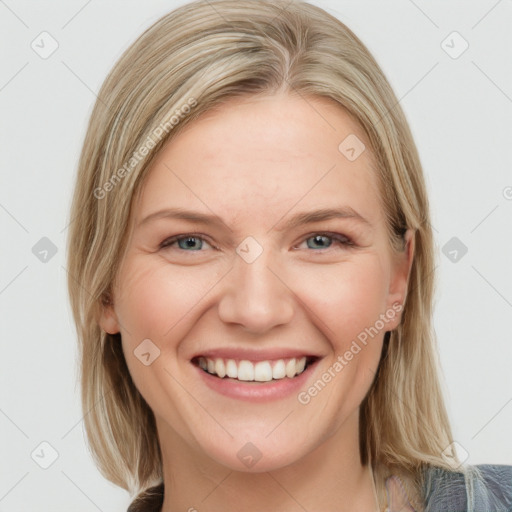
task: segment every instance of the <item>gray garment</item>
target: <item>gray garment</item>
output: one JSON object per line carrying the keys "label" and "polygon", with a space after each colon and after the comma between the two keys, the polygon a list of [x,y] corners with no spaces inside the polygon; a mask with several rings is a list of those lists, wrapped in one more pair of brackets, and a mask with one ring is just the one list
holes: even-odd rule
{"label": "gray garment", "polygon": [[430,467],[425,473],[425,478],[423,490],[423,494],[426,505],[425,512],[512,512],[512,465],[497,465],[483,464],[466,467],[466,473],[460,472],[449,472],[437,467]]}

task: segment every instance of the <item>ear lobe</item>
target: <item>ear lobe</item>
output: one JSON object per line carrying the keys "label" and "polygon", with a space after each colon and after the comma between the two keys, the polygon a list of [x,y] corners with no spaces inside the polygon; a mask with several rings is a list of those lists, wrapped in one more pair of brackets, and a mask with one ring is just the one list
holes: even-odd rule
{"label": "ear lobe", "polygon": [[110,334],[116,334],[120,332],[118,319],[114,309],[113,304],[110,299],[103,299],[101,304],[101,308],[100,317],[98,323],[102,329],[106,332]]}

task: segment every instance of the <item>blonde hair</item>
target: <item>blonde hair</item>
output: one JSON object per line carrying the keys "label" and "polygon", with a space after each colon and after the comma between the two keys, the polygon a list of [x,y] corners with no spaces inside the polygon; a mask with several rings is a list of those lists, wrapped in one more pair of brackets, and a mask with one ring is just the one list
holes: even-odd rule
{"label": "blonde hair", "polygon": [[120,58],[101,87],[89,124],[80,159],[72,206],[68,250],[69,293],[80,346],[82,396],[88,440],[97,464],[105,477],[134,494],[162,482],[162,462],[153,413],[132,382],[120,345],[120,334],[112,335],[102,332],[97,322],[102,306],[108,302],[117,270],[127,245],[130,209],[151,163],[162,146],[200,115],[235,97],[272,94],[281,91],[307,96],[330,98],[350,113],[366,133],[375,162],[392,246],[401,251],[405,229],[414,230],[415,252],[401,325],[387,336],[376,378],[360,409],[360,448],[362,464],[372,463],[381,493],[383,478],[392,473],[406,475],[417,492],[422,484],[422,468],[430,465],[452,470],[453,466],[442,454],[453,440],[439,382],[438,359],[431,326],[434,267],[433,241],[428,201],[419,157],[404,114],[386,78],[366,47],[343,23],[320,8],[300,1],[213,0],[186,4],[161,18],[141,35]]}

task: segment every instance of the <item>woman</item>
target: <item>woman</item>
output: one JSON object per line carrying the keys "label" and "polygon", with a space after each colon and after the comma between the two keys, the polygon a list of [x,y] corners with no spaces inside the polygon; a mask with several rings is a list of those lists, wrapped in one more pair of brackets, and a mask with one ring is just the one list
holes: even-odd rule
{"label": "woman", "polygon": [[303,2],[221,1],[189,3],[158,20],[126,51],[105,81],[92,114],[81,157],[73,205],[69,248],[69,291],[81,346],[83,404],[88,438],[98,466],[108,479],[137,495],[129,510],[363,511],[376,510],[510,510],[512,499],[512,466],[468,466],[458,460],[440,388],[431,325],[434,261],[428,202],[420,162],[406,120],[386,79],[367,49],[347,27],[321,9]]}

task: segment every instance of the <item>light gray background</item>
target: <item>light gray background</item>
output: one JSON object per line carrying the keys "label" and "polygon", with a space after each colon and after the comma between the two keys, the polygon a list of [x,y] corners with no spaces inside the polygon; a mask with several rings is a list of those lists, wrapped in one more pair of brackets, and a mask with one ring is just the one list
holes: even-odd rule
{"label": "light gray background", "polygon": [[[71,505],[75,512],[127,510],[128,494],[105,481],[95,469],[84,441],[82,415],[76,382],[76,339],[67,297],[65,247],[69,208],[77,161],[87,121],[100,86],[116,59],[143,30],[182,1],[44,1],[0,0],[1,67],[0,72],[1,165],[0,212],[2,243],[0,275],[1,346],[0,381],[0,512],[67,511]],[[315,1],[350,26],[375,55],[394,88],[415,134],[429,187],[438,247],[438,288],[435,318],[447,402],[460,455],[468,455],[468,463],[512,463],[512,379],[511,375],[512,261],[512,125],[512,0],[453,1],[333,1]],[[60,46],[45,60],[31,48],[32,41],[49,49],[49,40],[41,44],[39,34],[47,30]],[[31,250],[45,236],[56,246],[57,254],[42,263]],[[469,249],[463,257],[459,249],[456,262],[451,247],[441,250],[453,236]],[[445,52],[459,53],[462,41],[449,34],[457,30],[470,46],[456,59]],[[59,455],[47,470],[38,465],[51,462],[52,449],[39,443],[46,441]]]}

